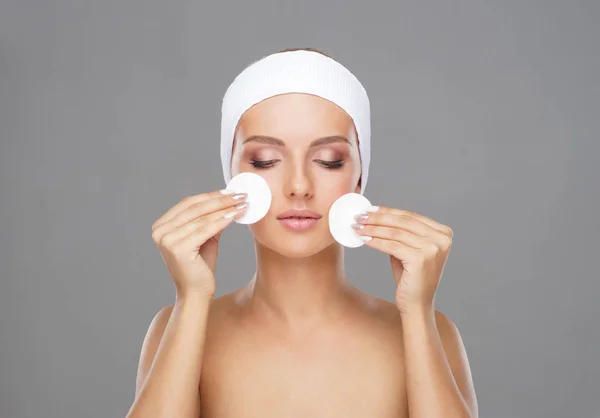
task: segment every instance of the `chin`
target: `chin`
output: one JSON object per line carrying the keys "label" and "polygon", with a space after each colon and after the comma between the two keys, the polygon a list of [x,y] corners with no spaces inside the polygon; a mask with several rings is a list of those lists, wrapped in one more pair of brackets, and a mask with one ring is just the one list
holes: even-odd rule
{"label": "chin", "polygon": [[271,228],[263,227],[260,222],[251,228],[255,239],[263,246],[283,256],[291,258],[304,258],[312,256],[324,250],[333,244],[334,240],[329,231],[325,231],[321,228],[317,228],[313,231],[297,232],[290,231],[280,227]]}

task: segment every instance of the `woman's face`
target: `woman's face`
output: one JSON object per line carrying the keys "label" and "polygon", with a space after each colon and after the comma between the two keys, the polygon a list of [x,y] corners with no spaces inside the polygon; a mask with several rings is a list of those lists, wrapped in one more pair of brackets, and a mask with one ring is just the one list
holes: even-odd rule
{"label": "woman's face", "polygon": [[[322,98],[308,94],[294,93],[272,97],[257,104],[246,111],[240,120],[235,133],[231,170],[233,176],[242,172],[251,172],[261,175],[268,183],[272,192],[272,204],[266,216],[250,228],[256,240],[263,245],[283,255],[291,257],[306,257],[316,253],[331,245],[334,241],[328,227],[328,212],[334,201],[345,193],[361,191],[358,184],[361,173],[360,159],[356,131],[351,118],[338,106]],[[306,210],[314,212],[319,219],[315,221],[301,221],[280,218],[284,213],[291,210]]]}

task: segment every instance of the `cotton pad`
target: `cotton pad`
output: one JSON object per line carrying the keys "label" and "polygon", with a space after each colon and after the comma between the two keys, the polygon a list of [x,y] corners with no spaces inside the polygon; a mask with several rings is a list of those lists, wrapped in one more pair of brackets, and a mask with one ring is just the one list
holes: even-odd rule
{"label": "cotton pad", "polygon": [[248,172],[243,172],[233,177],[227,184],[226,189],[232,190],[236,193],[247,193],[247,198],[248,206],[243,214],[233,220],[237,223],[244,224],[253,224],[263,218],[267,213],[271,205],[272,197],[271,191],[265,179],[259,175]]}
{"label": "cotton pad", "polygon": [[367,198],[360,194],[354,193],[349,193],[342,196],[335,201],[331,207],[329,213],[329,225],[330,231],[335,240],[343,246],[353,248],[361,246],[365,244],[360,235],[355,232],[351,225],[356,223],[355,216],[363,212],[372,205]]}

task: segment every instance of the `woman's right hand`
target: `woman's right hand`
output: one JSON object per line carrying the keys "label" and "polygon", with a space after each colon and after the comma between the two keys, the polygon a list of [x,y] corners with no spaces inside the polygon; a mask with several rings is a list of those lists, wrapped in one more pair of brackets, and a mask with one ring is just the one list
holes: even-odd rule
{"label": "woman's right hand", "polygon": [[222,231],[227,226],[237,217],[247,209],[246,194],[225,194],[220,190],[212,192],[186,197],[163,215],[152,226],[152,238],[159,249],[162,257],[174,282],[178,296],[185,296],[191,293],[198,293],[210,298],[214,296],[216,288],[214,276],[218,250],[218,242]]}

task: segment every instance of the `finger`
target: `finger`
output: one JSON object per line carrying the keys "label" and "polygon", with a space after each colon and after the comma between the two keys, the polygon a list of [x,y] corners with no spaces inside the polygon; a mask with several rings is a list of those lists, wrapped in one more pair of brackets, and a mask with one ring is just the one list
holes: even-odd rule
{"label": "finger", "polygon": [[443,224],[421,214],[412,211],[401,209],[394,208],[383,206],[379,206],[377,211],[372,213],[388,213],[400,215],[405,215],[410,216],[426,224],[432,228],[447,235],[452,236],[453,232],[451,228]]}
{"label": "finger", "polygon": [[366,245],[373,248],[381,251],[395,257],[396,258],[401,261],[409,263],[413,261],[418,254],[420,250],[416,249],[401,242],[379,238],[373,238],[366,241]]}
{"label": "finger", "polygon": [[156,220],[152,226],[153,230],[167,222],[171,220],[182,211],[194,204],[207,200],[212,199],[226,195],[234,194],[230,191],[226,191],[224,188],[223,190],[218,190],[207,193],[204,193],[191,196],[187,196],[178,203],[171,208],[165,213],[157,220]]}
{"label": "finger", "polygon": [[247,210],[248,204],[247,202],[243,202],[232,208],[226,208],[209,214],[202,217],[195,221],[186,224],[179,228],[188,233],[183,236],[185,237],[194,234],[200,226],[212,224],[216,222],[221,222],[222,219],[229,220],[236,220],[243,212]]}
{"label": "finger", "polygon": [[[429,247],[432,243],[441,249],[448,249],[452,243],[452,237],[441,232],[425,224],[411,216],[386,213],[370,213],[368,219],[360,218],[357,223],[364,225],[370,225],[390,228],[397,230],[396,235],[401,234],[401,231],[405,231],[414,235],[418,238],[418,248],[424,248]],[[392,234],[392,231],[387,232]],[[366,235],[370,235],[368,232]]]}
{"label": "finger", "polygon": [[400,242],[415,249],[422,249],[429,242],[424,238],[414,234],[406,230],[391,227],[359,224],[354,224],[353,227],[358,234],[374,238],[378,238]]}
{"label": "finger", "polygon": [[[196,219],[181,226],[170,230],[160,241],[161,244],[166,245],[179,244],[180,242],[193,235],[198,235],[198,231],[203,229],[212,230],[211,226],[216,223],[222,226],[221,230],[226,227],[229,223],[246,210],[247,203],[245,207],[238,209],[227,208]],[[229,215],[234,214],[234,216]]]}
{"label": "finger", "polygon": [[411,216],[388,212],[367,213],[356,216],[357,223],[368,225],[373,225],[386,226],[404,229],[418,236],[427,237],[439,232],[439,231]]}
{"label": "finger", "polygon": [[[222,231],[238,217],[240,216],[245,209],[235,211],[229,211],[224,215],[211,222],[206,223],[197,227],[196,230],[192,231],[178,242],[177,245],[181,245],[187,248],[198,248],[216,235]],[[234,215],[232,216],[226,216],[228,215]]]}
{"label": "finger", "polygon": [[228,209],[230,210],[235,206],[241,204],[248,195],[241,193],[237,194],[227,195],[221,195],[215,198],[206,200],[193,204],[176,215],[169,223],[175,227],[179,227],[197,218],[206,216],[212,213],[216,213],[220,211]]}
{"label": "finger", "polygon": [[218,212],[222,210],[231,209],[236,205],[239,205],[244,195],[239,194],[229,195],[224,195],[220,194],[213,198],[195,203],[183,210],[170,220],[163,223],[155,227],[152,234],[155,241],[161,239],[165,234],[190,222],[209,214]]}

